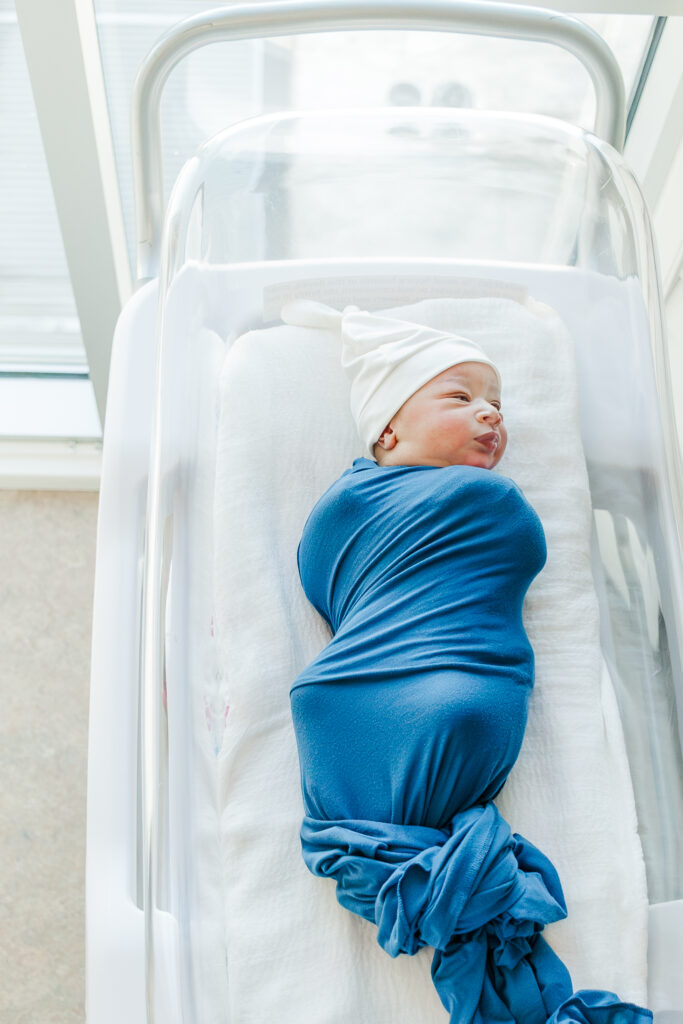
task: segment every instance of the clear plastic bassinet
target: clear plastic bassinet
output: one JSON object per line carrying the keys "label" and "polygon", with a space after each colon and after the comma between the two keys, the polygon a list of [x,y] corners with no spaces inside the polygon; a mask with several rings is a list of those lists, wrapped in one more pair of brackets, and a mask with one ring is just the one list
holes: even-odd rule
{"label": "clear plastic bassinet", "polygon": [[[211,844],[212,825],[222,813],[211,777],[205,730],[219,730],[221,671],[212,642],[213,499],[218,373],[230,342],[246,331],[276,322],[284,299],[301,295],[374,309],[447,294],[454,279],[522,286],[561,314],[577,345],[582,435],[594,514],[592,566],[600,606],[602,647],[617,694],[634,788],[651,904],[650,1005],[667,1013],[660,1020],[683,1021],[671,939],[683,926],[683,736],[681,484],[654,251],[648,216],[639,189],[618,151],[596,135],[549,118],[478,111],[401,108],[284,113],[241,122],[206,143],[180,174],[166,216],[160,279],[145,284],[124,312],[117,330],[104,452],[93,658],[88,857],[88,988],[90,1021],[144,1018],[180,1022],[211,1019],[202,990],[225,969],[220,920],[202,918],[208,891],[229,867],[229,853]],[[213,678],[217,702],[205,702]]]}

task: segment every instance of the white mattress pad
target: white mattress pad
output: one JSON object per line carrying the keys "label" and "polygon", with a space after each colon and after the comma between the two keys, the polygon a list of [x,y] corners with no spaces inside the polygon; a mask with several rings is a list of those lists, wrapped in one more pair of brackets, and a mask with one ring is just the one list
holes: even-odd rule
{"label": "white mattress pad", "polygon": [[[425,1024],[446,1019],[430,978],[430,950],[392,961],[377,944],[374,927],[337,905],[333,883],[309,875],[301,857],[298,833],[303,811],[295,740],[289,710],[289,685],[331,637],[328,628],[305,598],[296,571],[296,550],[303,523],[319,495],[363,451],[348,409],[348,385],[340,368],[338,342],[326,331],[280,326],[245,334],[232,345],[223,368],[214,503],[214,625],[228,712],[218,758],[221,859],[231,1024],[272,1020],[302,1024]],[[496,804],[512,826],[544,851],[557,867],[566,896],[569,918],[548,928],[545,935],[570,968],[575,988],[607,988],[628,1000],[646,1002],[646,886],[633,797],[617,706],[600,648],[598,606],[593,585],[590,549],[591,507],[579,430],[574,345],[561,319],[547,305],[498,296],[432,299],[389,311],[391,315],[473,337],[500,367],[503,379],[503,406],[511,440],[497,471],[514,478],[538,512],[547,536],[549,562],[529,590],[524,610],[525,624],[536,655],[536,680],[522,752]]]}

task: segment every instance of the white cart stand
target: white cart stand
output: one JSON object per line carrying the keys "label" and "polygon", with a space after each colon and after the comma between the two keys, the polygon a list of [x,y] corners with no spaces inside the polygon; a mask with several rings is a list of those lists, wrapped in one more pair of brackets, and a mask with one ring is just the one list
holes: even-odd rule
{"label": "white cart stand", "polygon": [[[643,197],[620,155],[624,121],[623,86],[614,60],[598,36],[571,18],[531,8],[450,0],[380,3],[357,0],[285,0],[226,8],[188,20],[161,40],[139,75],[134,114],[140,288],[121,315],[114,342],[104,443],[95,589],[88,792],[87,881],[87,1007],[89,1024],[200,1024],[222,1020],[219,997],[227,978],[220,916],[205,917],[206,887],[221,883],[210,823],[219,814],[206,744],[197,739],[203,714],[191,681],[220,673],[211,636],[212,507],[218,371],[231,338],[276,320],[279,300],[305,281],[308,294],[333,302],[352,301],[379,309],[398,286],[410,300],[448,293],[449,278],[494,279],[521,286],[560,312],[578,345],[582,428],[595,520],[594,578],[601,606],[602,648],[616,687],[632,775],[651,898],[650,1000],[659,1024],[683,1023],[683,993],[678,950],[683,930],[683,737],[681,483],[653,243]],[[399,109],[286,113],[243,121],[210,140],[183,169],[163,219],[158,108],[165,78],[182,56],[212,41],[386,27],[466,32],[536,39],[566,47],[585,63],[595,83],[598,112],[594,134],[550,118],[473,110]],[[218,993],[211,1013],[201,991],[206,984]]]}

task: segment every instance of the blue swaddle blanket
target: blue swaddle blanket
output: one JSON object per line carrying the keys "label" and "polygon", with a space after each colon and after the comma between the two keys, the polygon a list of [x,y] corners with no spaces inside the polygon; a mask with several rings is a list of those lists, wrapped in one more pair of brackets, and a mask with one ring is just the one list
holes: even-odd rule
{"label": "blue swaddle blanket", "polygon": [[653,1019],[650,1011],[619,1001],[614,993],[586,990],[573,994],[569,973],[540,934],[544,925],[567,915],[560,882],[551,862],[525,838],[512,832],[491,801],[505,782],[521,748],[534,674],[534,656],[522,623],[522,604],[529,585],[546,560],[545,539],[540,521],[516,484],[502,475],[474,467],[381,466],[361,457],[322,495],[305,524],[298,551],[299,573],[307,597],[332,628],[334,638],[291,684],[291,704],[299,754],[305,814],[301,832],[304,860],[313,873],[335,879],[340,904],[378,925],[378,941],[392,957],[433,945],[432,978],[442,1002],[456,1024],[642,1024]]}

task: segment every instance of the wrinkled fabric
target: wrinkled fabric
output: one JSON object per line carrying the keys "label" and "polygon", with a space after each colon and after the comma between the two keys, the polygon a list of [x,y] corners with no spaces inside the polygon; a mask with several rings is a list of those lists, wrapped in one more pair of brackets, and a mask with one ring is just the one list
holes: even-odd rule
{"label": "wrinkled fabric", "polygon": [[572,992],[570,974],[540,933],[545,925],[567,915],[561,884],[552,863],[524,837],[513,833],[491,801],[504,783],[521,747],[534,671],[533,653],[522,623],[522,604],[528,586],[544,564],[546,553],[541,522],[514,482],[499,474],[472,467],[380,466],[359,458],[321,498],[306,522],[297,554],[305,594],[333,629],[332,640],[292,683],[291,703],[299,753],[305,814],[300,835],[304,860],[314,874],[335,879],[339,903],[377,925],[378,942],[392,956],[433,946],[432,978],[442,1003],[456,1024],[644,1024],[652,1015],[606,991]]}

